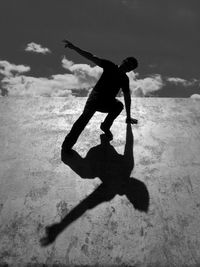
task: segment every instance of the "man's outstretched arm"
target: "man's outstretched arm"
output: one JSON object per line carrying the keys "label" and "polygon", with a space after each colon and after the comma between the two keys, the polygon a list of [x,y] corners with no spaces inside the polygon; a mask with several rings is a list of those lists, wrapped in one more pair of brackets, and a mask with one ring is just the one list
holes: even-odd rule
{"label": "man's outstretched arm", "polygon": [[124,93],[124,99],[126,111],[127,116],[126,121],[126,123],[136,124],[138,123],[137,119],[135,119],[131,118],[131,102],[130,89],[125,92]]}
{"label": "man's outstretched arm", "polygon": [[81,55],[91,61],[97,65],[99,65],[101,68],[102,62],[103,60],[97,57],[91,53],[81,49],[73,44],[67,40],[63,40],[63,41],[65,44],[65,48],[67,47],[74,50]]}

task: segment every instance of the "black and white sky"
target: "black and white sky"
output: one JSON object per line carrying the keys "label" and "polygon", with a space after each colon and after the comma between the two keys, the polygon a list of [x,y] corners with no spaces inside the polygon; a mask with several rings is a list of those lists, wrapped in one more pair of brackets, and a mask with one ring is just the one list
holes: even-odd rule
{"label": "black and white sky", "polygon": [[199,50],[200,44],[200,0],[194,0],[16,0],[0,0],[0,7],[1,12],[0,21],[1,40],[0,45],[0,90],[1,96],[27,95],[32,96],[71,96],[75,91],[77,95],[87,95],[100,76],[103,70],[71,50],[65,49],[61,41],[66,38],[78,46],[102,58],[106,58],[118,64],[127,56],[135,56],[139,62],[139,67],[133,72],[129,73],[131,91],[133,96],[182,97],[200,98],[200,54]]}

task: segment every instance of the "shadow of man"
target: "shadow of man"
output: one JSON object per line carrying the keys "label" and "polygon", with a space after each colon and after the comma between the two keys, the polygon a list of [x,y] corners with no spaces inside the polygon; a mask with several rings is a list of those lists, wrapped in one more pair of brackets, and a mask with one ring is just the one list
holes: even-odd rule
{"label": "shadow of man", "polygon": [[73,222],[84,214],[87,210],[91,209],[100,204],[111,200],[117,195],[126,195],[126,196],[132,204],[134,208],[144,212],[148,212],[149,202],[149,193],[144,183],[130,176],[131,172],[134,167],[133,144],[134,141],[131,126],[131,124],[127,124],[126,135],[126,142],[124,151],[124,155],[118,154],[107,138],[104,133],[100,136],[101,140],[100,144],[90,149],[84,159],[76,151],[72,150],[70,154],[65,153],[62,151],[61,155],[62,161],[74,171],[82,178],[92,179],[98,177],[102,182],[92,193],[83,200],[64,217],[60,223],[57,223],[50,226],[46,227],[46,236],[41,239],[40,242],[42,246],[46,246],[52,243],[61,232]]}

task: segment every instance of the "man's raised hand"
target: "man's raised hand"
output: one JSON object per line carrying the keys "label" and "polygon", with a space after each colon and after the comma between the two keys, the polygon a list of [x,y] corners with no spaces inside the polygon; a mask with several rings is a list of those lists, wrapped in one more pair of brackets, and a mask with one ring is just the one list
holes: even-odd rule
{"label": "man's raised hand", "polygon": [[67,40],[65,40],[61,41],[65,43],[65,49],[66,47],[70,48],[74,48],[74,45],[70,42]]}

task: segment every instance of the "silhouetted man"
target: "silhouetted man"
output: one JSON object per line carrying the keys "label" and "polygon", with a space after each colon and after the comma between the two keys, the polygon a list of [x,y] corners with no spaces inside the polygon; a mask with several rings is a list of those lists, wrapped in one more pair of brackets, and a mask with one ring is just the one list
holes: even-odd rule
{"label": "silhouetted man", "polygon": [[109,140],[113,140],[113,136],[110,130],[110,128],[113,122],[123,109],[123,105],[116,97],[120,89],[123,91],[126,111],[127,114],[126,123],[137,123],[137,120],[132,118],[130,114],[131,102],[129,83],[129,79],[126,73],[131,71],[137,68],[138,64],[137,60],[133,57],[129,57],[122,61],[121,65],[118,66],[108,60],[102,59],[95,56],[90,53],[79,48],[68,41],[64,39],[65,46],[76,51],[81,55],[90,60],[97,65],[103,68],[103,73],[91,92],[89,96],[85,106],[82,114],[74,124],[71,130],[65,139],[62,145],[62,149],[66,151],[70,150],[77,140],[79,136],[89,121],[96,111],[103,112],[108,114],[104,121],[100,126],[101,130],[105,133]]}

